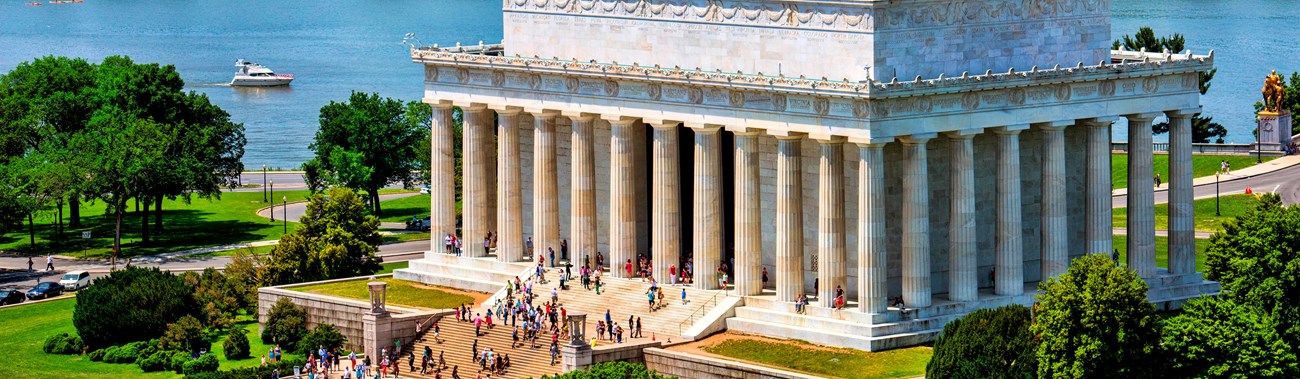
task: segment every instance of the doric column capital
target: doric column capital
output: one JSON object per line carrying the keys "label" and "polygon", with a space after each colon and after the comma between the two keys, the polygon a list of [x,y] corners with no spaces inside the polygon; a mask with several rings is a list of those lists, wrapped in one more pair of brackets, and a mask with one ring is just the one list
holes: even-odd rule
{"label": "doric column capital", "polygon": [[763,134],[765,130],[750,127],[740,126],[725,126],[724,129],[736,135],[741,136],[754,136]]}
{"label": "doric column capital", "polygon": [[1105,117],[1100,117],[1088,118],[1077,120],[1081,124],[1090,127],[1101,127],[1108,128],[1112,126],[1114,122],[1118,121],[1118,117],[1112,116],[1107,116]]}
{"label": "doric column capital", "polygon": [[652,120],[646,119],[642,121],[655,129],[675,129],[679,127],[681,123],[679,121],[657,120]]}
{"label": "doric column capital", "polygon": [[923,145],[929,141],[929,140],[938,137],[937,133],[920,133],[904,136],[897,137],[899,141],[906,145]]}
{"label": "doric column capital", "polygon": [[1166,116],[1172,119],[1175,118],[1189,118],[1201,113],[1204,110],[1200,107],[1196,107],[1194,108],[1164,111]]}
{"label": "doric column capital", "polygon": [[488,108],[496,112],[500,115],[504,115],[509,116],[517,115],[523,112],[523,108],[522,107],[503,105],[488,105]]}
{"label": "doric column capital", "polygon": [[809,134],[809,139],[817,141],[820,144],[842,144],[846,142],[847,138],[843,136],[832,135],[826,134]]}
{"label": "doric column capital", "polygon": [[454,102],[453,105],[460,107],[462,111],[471,112],[475,112],[487,110],[488,108],[487,104],[480,103],[462,102]]}
{"label": "doric column capital", "polygon": [[1163,114],[1160,112],[1147,112],[1145,113],[1129,114],[1124,116],[1129,120],[1130,123],[1141,123],[1148,124],[1158,117]]}
{"label": "doric column capital", "polygon": [[993,133],[1000,135],[1017,135],[1022,131],[1027,129],[1031,126],[1028,124],[1018,124],[992,128]]}
{"label": "doric column capital", "polygon": [[961,140],[968,140],[972,139],[976,136],[983,133],[985,131],[981,128],[974,129],[967,129],[963,130],[953,131],[942,133],[944,136],[950,139]]}
{"label": "doric column capital", "polygon": [[786,131],[768,130],[767,129],[766,133],[772,136],[779,140],[802,140],[807,136],[803,133]]}
{"label": "doric column capital", "polygon": [[575,122],[589,122],[594,120],[600,117],[600,115],[592,113],[588,113],[573,111],[561,111],[561,115],[569,118]]}
{"label": "doric column capital", "polygon": [[856,144],[860,146],[869,145],[878,145],[882,146],[895,141],[896,138],[891,136],[885,137],[870,137],[850,136],[847,138],[848,142]]}
{"label": "doric column capital", "polygon": [[640,118],[627,116],[613,115],[606,115],[602,114],[600,117],[614,125],[629,125],[634,123],[640,120]]}
{"label": "doric column capital", "polygon": [[561,112],[557,110],[550,109],[532,108],[524,108],[524,112],[528,113],[534,117],[540,119],[544,118],[547,119],[556,118],[561,116]]}
{"label": "doric column capital", "polygon": [[1056,121],[1037,123],[1032,124],[1033,127],[1041,130],[1048,131],[1059,131],[1063,130],[1067,127],[1075,124],[1075,120],[1059,120],[1061,121]]}
{"label": "doric column capital", "polygon": [[451,109],[454,105],[451,101],[428,98],[423,98],[422,102],[427,104],[436,109]]}
{"label": "doric column capital", "polygon": [[710,134],[717,133],[724,128],[720,125],[712,124],[708,124],[689,122],[685,122],[687,123],[683,123],[684,126],[691,129],[698,134]]}

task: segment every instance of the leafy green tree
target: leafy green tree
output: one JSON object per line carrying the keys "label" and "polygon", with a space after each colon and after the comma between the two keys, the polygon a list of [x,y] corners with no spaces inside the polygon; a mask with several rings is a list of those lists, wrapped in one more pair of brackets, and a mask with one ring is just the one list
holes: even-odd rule
{"label": "leafy green tree", "polygon": [[1154,362],[1158,362],[1160,337],[1159,322],[1153,306],[1146,299],[1147,284],[1135,274],[1124,268],[1116,267],[1115,262],[1102,255],[1089,255],[1073,261],[1066,273],[1041,283],[1035,322],[1031,327],[1032,332],[1039,337],[1037,352],[1039,378],[1150,378],[1158,368]]}
{"label": "leafy green tree", "polygon": [[252,307],[248,302],[250,298],[248,292],[256,291],[251,287],[233,277],[224,274],[211,267],[199,273],[190,272],[182,275],[186,283],[194,287],[194,296],[197,303],[202,309],[202,320],[204,325],[217,331],[224,330],[232,326],[239,311]]}
{"label": "leafy green tree", "polygon": [[306,334],[297,345],[297,351],[306,356],[312,355],[316,353],[318,349],[323,348],[329,351],[341,348],[347,342],[347,338],[338,331],[333,325],[327,324],[318,324],[311,332]]}
{"label": "leafy green tree", "polygon": [[281,298],[272,306],[267,315],[267,319],[261,337],[263,344],[281,344],[294,347],[307,333],[306,319],[307,315],[305,310],[299,307],[287,298]]}
{"label": "leafy green tree", "polygon": [[223,353],[227,360],[238,360],[245,359],[250,357],[250,352],[249,341],[247,337],[247,331],[241,327],[237,327],[228,331],[228,336],[226,340],[222,345]]}
{"label": "leafy green tree", "polygon": [[1224,290],[1222,296],[1232,297],[1237,303],[1258,308],[1276,321],[1283,339],[1291,346],[1300,346],[1300,247],[1300,208],[1282,206],[1280,195],[1264,194],[1258,197],[1259,203],[1254,209],[1237,217],[1235,221],[1226,223],[1224,231],[1213,235],[1207,250],[1207,278],[1221,282]]}
{"label": "leafy green tree", "polygon": [[[1167,37],[1157,37],[1151,27],[1141,27],[1136,34],[1122,36],[1122,40],[1115,40],[1111,48],[1116,49],[1122,48],[1132,51],[1139,51],[1144,49],[1149,52],[1155,52],[1168,51],[1172,53],[1181,53],[1185,51],[1185,36],[1176,33]],[[1212,117],[1204,117],[1198,114],[1192,117],[1192,139],[1194,143],[1224,143],[1223,139],[1227,134],[1227,129],[1220,124],[1213,121]],[[1207,71],[1199,72],[1199,91],[1203,96],[1207,93],[1217,69],[1212,69]],[[1168,121],[1152,124],[1153,134],[1159,134],[1167,133],[1169,129]]]}
{"label": "leafy green tree", "polygon": [[333,102],[321,108],[319,129],[310,147],[316,154],[314,166],[320,171],[316,175],[330,178],[333,183],[367,193],[373,214],[382,214],[377,191],[390,183],[403,182],[408,188],[415,178],[415,172],[422,158],[416,154],[422,139],[427,139],[430,120],[426,105],[415,102],[405,104],[398,100],[380,97],[376,94],[353,92],[347,102]]}
{"label": "leafy green tree", "polygon": [[381,238],[378,232],[379,221],[374,215],[367,215],[359,197],[347,188],[330,189],[329,196],[318,194],[312,197],[298,227],[293,233],[282,236],[280,241],[265,260],[260,275],[263,285],[274,285],[372,274],[380,269],[380,260],[375,254]]}
{"label": "leafy green tree", "polygon": [[162,152],[171,140],[160,125],[154,122],[130,116],[111,108],[107,111],[96,112],[87,130],[74,136],[71,145],[74,149],[95,154],[76,154],[72,161],[85,170],[87,178],[82,187],[83,193],[105,201],[115,221],[113,249],[113,262],[121,252],[121,239],[123,232],[123,218],[130,200],[144,194],[150,186],[156,172],[166,159]]}
{"label": "leafy green tree", "polygon": [[162,350],[177,350],[191,352],[196,352],[209,345],[205,342],[208,336],[207,332],[202,324],[198,319],[190,315],[185,315],[175,322],[168,324],[163,336],[159,339],[159,343]]}
{"label": "leafy green tree", "polygon": [[112,345],[145,340],[162,336],[168,325],[185,316],[199,314],[192,295],[193,289],[178,277],[155,268],[132,267],[114,271],[107,276],[97,279],[94,284],[79,291],[72,317],[73,324],[88,347],[96,349]]}
{"label": "leafy green tree", "polygon": [[935,378],[1035,378],[1037,363],[1035,355],[1036,341],[1028,326],[1033,322],[1030,309],[1020,305],[1010,305],[994,309],[981,309],[948,323],[934,345],[934,353],[926,368],[926,376]]}
{"label": "leafy green tree", "polygon": [[1269,314],[1251,306],[1236,303],[1230,296],[1195,299],[1184,306],[1183,313],[1166,321],[1163,331],[1163,346],[1168,354],[1171,369],[1164,373],[1170,377],[1189,378],[1300,377],[1295,350],[1280,337],[1276,321]]}

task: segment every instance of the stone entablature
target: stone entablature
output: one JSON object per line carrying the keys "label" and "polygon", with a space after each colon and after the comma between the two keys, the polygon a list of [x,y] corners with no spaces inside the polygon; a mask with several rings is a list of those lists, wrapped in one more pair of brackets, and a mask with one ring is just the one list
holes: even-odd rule
{"label": "stone entablature", "polygon": [[[1102,60],[1110,44],[1109,0],[971,0],[871,1],[765,0],[732,1],[682,0],[503,0],[505,38],[511,54],[575,56],[585,60],[638,59],[649,64],[689,64],[733,70],[762,71],[834,77],[844,76],[854,79],[947,75],[1000,67],[1064,64]],[[701,49],[726,52],[721,54],[696,54]],[[850,54],[825,54],[832,51],[854,52]]]}
{"label": "stone entablature", "polygon": [[831,134],[866,140],[930,133],[1183,108],[1198,101],[1198,72],[1213,67],[1213,55],[1177,54],[1113,51],[1110,62],[1043,69],[1032,67],[1025,71],[987,72],[983,74],[883,82],[817,79],[646,66],[621,64],[475,54],[479,51],[500,52],[498,44],[472,47],[414,49],[413,60],[426,66],[425,81],[433,98],[467,104],[510,104],[514,106],[600,114],[607,113],[704,125],[745,125],[765,129],[814,134]]}

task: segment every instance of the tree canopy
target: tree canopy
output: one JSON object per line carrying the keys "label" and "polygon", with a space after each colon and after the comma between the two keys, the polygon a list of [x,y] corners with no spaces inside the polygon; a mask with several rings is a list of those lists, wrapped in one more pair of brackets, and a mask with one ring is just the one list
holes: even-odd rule
{"label": "tree canopy", "polygon": [[1224,290],[1222,296],[1233,298],[1237,303],[1256,307],[1277,321],[1281,335],[1290,346],[1300,346],[1300,231],[1300,208],[1295,206],[1283,207],[1280,196],[1274,194],[1259,195],[1259,204],[1252,210],[1225,224],[1224,232],[1213,234],[1207,253],[1207,278],[1221,282]]}
{"label": "tree canopy", "polygon": [[1011,305],[992,309],[981,309],[948,323],[934,345],[934,354],[926,367],[926,376],[934,378],[1035,378],[1037,363],[1035,353],[1036,341],[1029,328],[1033,321],[1030,309],[1020,305]]}
{"label": "tree canopy", "polygon": [[347,102],[333,102],[321,108],[319,129],[310,147],[316,155],[311,163],[304,165],[308,170],[307,181],[318,188],[321,181],[366,192],[371,209],[376,216],[382,214],[378,199],[378,190],[389,184],[400,182],[409,187],[414,182],[421,160],[429,160],[428,156],[419,156],[420,145],[428,136],[431,112],[428,105],[417,102],[406,103],[390,98],[381,98],[377,93],[371,94],[353,92]]}
{"label": "tree canopy", "polygon": [[366,275],[376,272],[381,268],[379,258],[375,255],[381,238],[378,232],[379,221],[375,216],[366,214],[360,198],[348,188],[334,188],[329,191],[328,196],[321,194],[313,195],[309,202],[304,216],[300,218],[300,226],[292,233],[284,235],[262,264],[260,278],[263,285],[272,285]]}

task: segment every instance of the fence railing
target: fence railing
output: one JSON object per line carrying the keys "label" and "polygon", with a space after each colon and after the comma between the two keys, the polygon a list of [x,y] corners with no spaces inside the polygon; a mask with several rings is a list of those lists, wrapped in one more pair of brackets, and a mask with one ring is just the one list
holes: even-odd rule
{"label": "fence railing", "polygon": [[[1192,143],[1192,154],[1198,154],[1221,155],[1251,155],[1256,153],[1254,144],[1221,144],[1199,143]],[[1169,142],[1156,142],[1151,145],[1154,152],[1169,152]],[[1111,151],[1128,152],[1128,143],[1124,142],[1111,142]],[[1271,152],[1265,151],[1265,155]]]}
{"label": "fence railing", "polygon": [[679,323],[679,330],[678,334],[682,335],[687,327],[694,325],[695,321],[704,317],[708,310],[711,309],[718,304],[719,297],[724,295],[724,292],[715,292],[713,296],[706,300],[687,317],[688,318]]}

